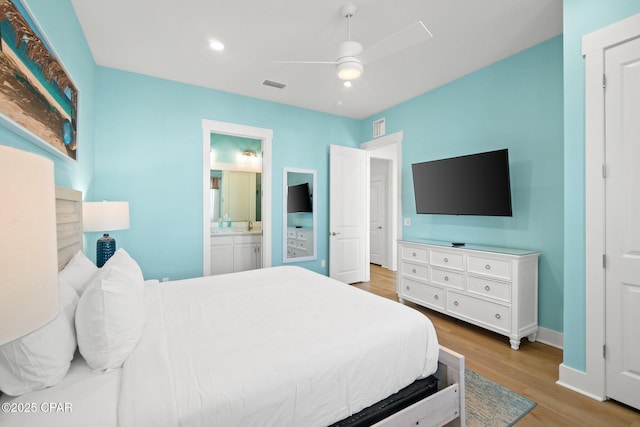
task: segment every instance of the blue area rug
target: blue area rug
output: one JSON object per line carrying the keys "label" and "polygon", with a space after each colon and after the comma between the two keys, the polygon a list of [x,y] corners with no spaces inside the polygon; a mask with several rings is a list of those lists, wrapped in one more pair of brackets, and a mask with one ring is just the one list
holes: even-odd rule
{"label": "blue area rug", "polygon": [[492,426],[512,426],[535,407],[536,403],[466,368],[465,375],[466,423],[467,427]]}

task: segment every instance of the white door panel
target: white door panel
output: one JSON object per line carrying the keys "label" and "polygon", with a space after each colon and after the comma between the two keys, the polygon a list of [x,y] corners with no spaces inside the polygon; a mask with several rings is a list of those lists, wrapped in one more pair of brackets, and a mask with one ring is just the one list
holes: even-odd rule
{"label": "white door panel", "polygon": [[365,250],[367,246],[368,220],[368,155],[367,151],[352,148],[330,145],[330,194],[329,255],[330,259],[329,270],[330,276],[345,283],[354,283],[366,280],[366,267],[368,260],[368,255]]}
{"label": "white door panel", "polygon": [[370,191],[369,195],[370,199],[370,263],[381,265],[386,265],[386,234],[385,225],[386,217],[385,213],[386,207],[386,195],[385,191],[386,183],[384,176],[372,176],[370,183]]}
{"label": "white door panel", "polygon": [[640,65],[640,39],[636,39],[607,50],[605,54],[605,73],[607,80],[605,95],[605,148],[606,170],[605,190],[606,206],[606,270],[605,274],[606,294],[606,396],[640,409],[640,166]]}

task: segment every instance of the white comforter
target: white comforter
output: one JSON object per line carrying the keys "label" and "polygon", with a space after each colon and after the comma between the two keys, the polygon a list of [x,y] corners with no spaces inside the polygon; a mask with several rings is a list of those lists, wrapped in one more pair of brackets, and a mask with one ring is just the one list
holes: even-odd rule
{"label": "white comforter", "polygon": [[242,273],[148,285],[146,290],[147,318],[143,335],[135,351],[126,361],[122,372],[118,416],[120,426],[325,426],[348,416],[392,394],[415,380],[433,374],[437,368],[438,344],[434,328],[427,318],[415,310],[297,267],[276,267]]}

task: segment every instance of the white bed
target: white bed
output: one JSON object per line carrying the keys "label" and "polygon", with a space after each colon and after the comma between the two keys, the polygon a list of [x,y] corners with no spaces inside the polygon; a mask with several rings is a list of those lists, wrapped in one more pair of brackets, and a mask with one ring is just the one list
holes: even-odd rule
{"label": "white bed", "polygon": [[[164,283],[149,281],[144,283],[145,324],[139,341],[121,368],[95,374],[78,353],[67,375],[58,385],[17,397],[1,396],[0,426],[68,425],[141,426],[268,426],[325,426],[349,416],[385,398],[416,380],[436,373],[439,379],[439,392],[383,420],[379,425],[441,425],[449,422],[453,425],[464,425],[464,357],[438,346],[434,328],[426,317],[415,310],[298,267],[276,267],[260,270]],[[36,409],[25,414],[25,408]]]}

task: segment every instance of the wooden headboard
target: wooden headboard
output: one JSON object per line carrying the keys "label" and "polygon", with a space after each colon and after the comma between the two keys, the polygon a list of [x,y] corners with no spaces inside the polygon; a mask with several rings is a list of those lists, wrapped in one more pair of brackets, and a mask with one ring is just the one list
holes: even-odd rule
{"label": "wooden headboard", "polygon": [[58,271],[62,270],[67,263],[77,252],[83,248],[82,219],[82,192],[77,190],[56,186],[56,214],[57,234],[58,256]]}

